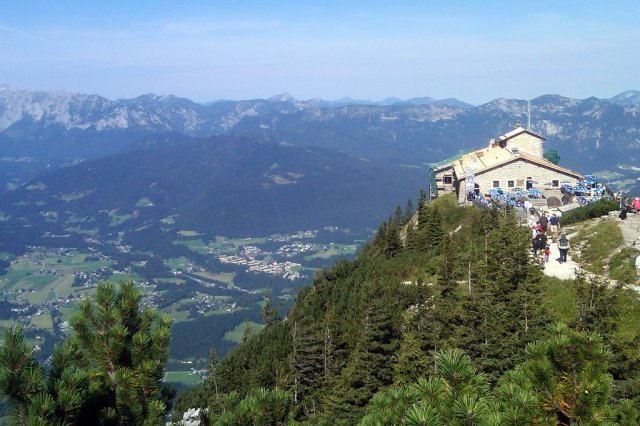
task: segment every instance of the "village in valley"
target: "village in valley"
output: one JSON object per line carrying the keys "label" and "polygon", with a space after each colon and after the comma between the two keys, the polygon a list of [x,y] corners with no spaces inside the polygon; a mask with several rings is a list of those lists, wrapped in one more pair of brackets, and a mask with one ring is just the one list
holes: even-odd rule
{"label": "village in valley", "polygon": [[[219,236],[207,239],[196,231],[177,231],[173,244],[176,248],[186,246],[193,257],[183,256],[164,258],[157,268],[153,269],[154,257],[143,257],[120,239],[112,241],[102,241],[96,236],[85,237],[86,248],[55,248],[40,246],[29,246],[25,254],[17,257],[6,253],[0,253],[0,259],[5,270],[0,276],[0,293],[5,302],[0,302],[0,326],[21,325],[25,330],[27,337],[40,349],[46,345],[47,350],[69,332],[69,320],[76,311],[78,302],[94,293],[99,282],[106,281],[133,280],[142,293],[141,304],[157,308],[173,317],[176,324],[211,317],[236,316],[241,323],[243,314],[255,319],[265,292],[283,303],[289,303],[297,291],[318,267],[329,264],[339,257],[352,257],[361,241],[348,243],[318,242],[316,238],[319,232],[338,234],[342,231],[335,227],[321,230],[308,230],[290,234],[279,234],[263,237],[233,239]],[[232,328],[224,335],[233,342],[240,338],[241,330]],[[175,359],[175,363],[186,362],[194,363],[194,358]],[[127,264],[122,259],[131,259]]]}

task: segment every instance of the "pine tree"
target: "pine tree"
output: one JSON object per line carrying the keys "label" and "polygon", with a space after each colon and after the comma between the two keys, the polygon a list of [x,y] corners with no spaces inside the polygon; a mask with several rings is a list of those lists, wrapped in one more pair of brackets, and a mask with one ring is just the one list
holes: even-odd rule
{"label": "pine tree", "polygon": [[434,250],[439,252],[440,245],[444,237],[444,233],[442,223],[442,219],[437,205],[430,208],[426,219],[425,226],[427,250]]}
{"label": "pine tree", "polygon": [[411,198],[408,198],[405,208],[404,213],[404,221],[406,222],[410,220],[413,216],[414,212],[414,207],[413,202]]}
{"label": "pine tree", "polygon": [[267,326],[275,322],[280,320],[279,312],[280,310],[280,305],[273,305],[270,295],[269,291],[265,290],[263,294],[264,301],[265,303],[262,309],[263,325]]}
{"label": "pine tree", "polygon": [[330,411],[339,417],[354,422],[361,410],[379,389],[392,383],[393,379],[393,365],[390,361],[392,354],[396,352],[398,345],[398,339],[397,330],[394,326],[394,307],[397,303],[389,287],[379,283],[374,283],[364,298],[364,316],[362,320],[362,332],[350,359],[343,370],[327,401]]}
{"label": "pine tree", "polygon": [[574,292],[576,301],[576,316],[572,324],[578,331],[593,331],[597,332],[602,336],[609,336],[613,337],[617,328],[617,321],[618,313],[616,310],[616,292],[609,289],[607,283],[602,278],[595,276],[587,277],[583,271],[577,271],[576,276],[573,281]]}
{"label": "pine tree", "polygon": [[[526,349],[526,361],[501,380],[499,388],[508,394],[520,391],[533,394],[538,402],[538,412],[531,413],[531,422],[522,424],[534,424],[538,422],[546,424],[594,424],[604,419],[607,410],[612,378],[607,371],[611,354],[605,347],[600,336],[596,333],[571,331],[564,323],[549,327],[549,334],[545,339],[529,344]],[[502,409],[510,412],[509,406],[517,403],[517,400],[507,398],[502,401],[507,406]]]}
{"label": "pine tree", "polygon": [[491,412],[492,400],[489,394],[489,382],[483,374],[477,372],[470,359],[461,350],[454,349],[438,352],[435,357],[435,373],[427,378],[421,378],[414,384],[400,388],[385,389],[374,396],[360,424],[365,425],[392,424],[423,425],[489,425],[493,416]]}
{"label": "pine tree", "polygon": [[402,335],[397,353],[393,356],[394,370],[394,385],[402,385],[414,382],[428,371],[429,362],[429,358],[421,348],[419,340],[414,332],[410,330],[406,330]]}
{"label": "pine tree", "polygon": [[292,339],[292,349],[289,362],[291,374],[290,389],[296,404],[301,404],[304,411],[308,412],[313,411],[313,404],[320,405],[313,394],[324,385],[324,330],[316,324],[311,324],[294,319],[291,329]]}
{"label": "pine tree", "polygon": [[56,347],[52,356],[51,369],[46,372],[32,359],[32,351],[25,343],[20,330],[10,329],[0,349],[0,384],[15,406],[15,424],[85,424],[96,423],[121,425],[130,424],[159,424],[164,415],[166,394],[161,382],[167,357],[171,320],[167,317],[161,317],[151,309],[140,309],[140,295],[131,282],[122,282],[117,290],[112,284],[99,283],[94,299],[83,299],[79,304],[80,311],[71,319],[72,336],[62,345]]}
{"label": "pine tree", "polygon": [[434,341],[437,342],[437,348],[446,348],[455,346],[457,332],[461,322],[461,308],[462,302],[455,274],[455,269],[454,265],[456,254],[453,245],[453,241],[449,235],[445,235],[443,242],[443,254],[437,281],[438,292],[434,302],[434,314],[435,320],[433,325],[434,335]]}
{"label": "pine tree", "polygon": [[426,204],[427,200],[427,195],[424,189],[425,188],[420,188],[418,198],[418,210],[421,210],[424,205]]}
{"label": "pine tree", "polygon": [[393,218],[394,226],[399,227],[403,224],[404,220],[404,216],[401,208],[399,204],[396,207]]}
{"label": "pine tree", "polygon": [[390,218],[385,234],[385,237],[383,254],[386,258],[392,257],[398,253],[399,253],[402,248],[402,244],[399,233],[399,228],[395,221]]}
{"label": "pine tree", "polygon": [[531,263],[529,256],[529,237],[526,229],[518,226],[512,212],[501,216],[486,214],[481,218],[480,229],[491,229],[482,243],[484,247],[482,266],[479,271],[478,284],[464,302],[464,324],[461,345],[467,352],[492,379],[496,380],[501,373],[514,367],[521,358],[521,348],[540,337],[548,320],[548,313],[537,282],[540,276],[539,267]]}

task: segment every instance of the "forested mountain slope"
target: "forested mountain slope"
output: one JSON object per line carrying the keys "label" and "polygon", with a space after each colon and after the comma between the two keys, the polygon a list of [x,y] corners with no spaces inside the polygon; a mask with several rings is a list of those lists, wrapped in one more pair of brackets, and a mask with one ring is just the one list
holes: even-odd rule
{"label": "forested mountain slope", "polygon": [[[68,227],[108,237],[123,233],[129,234],[150,227],[162,232],[168,229],[192,229],[217,235],[238,236],[268,235],[277,232],[291,232],[333,226],[363,230],[374,227],[397,202],[411,196],[411,188],[420,187],[426,179],[425,170],[377,163],[355,158],[327,149],[295,147],[251,137],[220,136],[206,139],[190,138],[174,134],[146,139],[134,149],[119,154],[69,167],[44,175],[18,190],[6,194],[1,201],[2,220],[0,227],[10,233],[24,230],[36,235],[46,232],[68,234]],[[10,245],[11,237],[3,242]]]}
{"label": "forested mountain slope", "polygon": [[[360,421],[376,392],[391,386],[411,385],[421,377],[433,375],[437,351],[449,348],[460,348],[468,355],[491,387],[504,379],[506,373],[530,358],[533,352],[523,350],[527,345],[540,340],[586,339],[600,345],[601,338],[579,333],[600,332],[605,347],[614,347],[614,357],[598,358],[599,345],[581,355],[569,355],[577,362],[598,362],[599,386],[607,392],[592,402],[592,415],[603,416],[610,404],[624,397],[637,399],[639,394],[640,343],[636,337],[617,333],[618,298],[624,290],[609,290],[605,283],[580,277],[572,284],[576,307],[560,312],[548,304],[555,290],[542,278],[539,266],[529,259],[529,230],[518,226],[511,211],[456,207],[453,198],[445,197],[430,203],[420,202],[415,226],[410,226],[405,240],[400,238],[400,231],[408,222],[410,215],[399,211],[380,227],[374,240],[365,246],[354,261],[343,261],[317,274],[311,286],[302,291],[285,318],[279,320],[269,308],[265,313],[267,327],[244,342],[220,362],[213,358],[209,377],[202,386],[183,395],[176,405],[178,410],[187,406],[209,406],[213,424],[230,401],[239,401],[245,396],[262,408],[255,408],[254,414],[279,401],[288,401],[291,418],[329,424],[352,424]],[[568,414],[563,411],[546,411],[531,384],[529,405],[533,417],[551,415],[559,419]],[[399,393],[409,390],[388,391],[388,410],[405,401]],[[253,394],[260,388],[275,388],[285,394]],[[574,331],[553,325],[558,320],[567,320]],[[609,373],[615,385],[609,401]],[[487,387],[473,398],[489,395]],[[513,394],[504,401],[515,401]],[[538,424],[528,422],[503,424]],[[574,401],[571,410],[580,405]],[[256,398],[267,405],[258,404]]]}

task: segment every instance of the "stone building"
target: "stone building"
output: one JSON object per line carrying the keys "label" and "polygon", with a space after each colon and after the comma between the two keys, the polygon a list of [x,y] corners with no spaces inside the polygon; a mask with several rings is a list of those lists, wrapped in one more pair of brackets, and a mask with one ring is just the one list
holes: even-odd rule
{"label": "stone building", "polygon": [[560,188],[563,183],[575,185],[584,177],[577,172],[555,165],[543,157],[543,142],[545,138],[517,124],[514,129],[489,141],[487,147],[453,157],[431,165],[432,181],[431,196],[439,196],[455,192],[461,205],[474,197],[486,197],[492,188],[499,188],[503,191],[512,191],[538,189],[543,198],[562,198]]}

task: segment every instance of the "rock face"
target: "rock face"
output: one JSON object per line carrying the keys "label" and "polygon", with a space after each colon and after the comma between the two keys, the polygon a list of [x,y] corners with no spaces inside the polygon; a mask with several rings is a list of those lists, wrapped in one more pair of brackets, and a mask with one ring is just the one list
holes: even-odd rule
{"label": "rock face", "polygon": [[[119,151],[140,138],[156,134],[172,132],[193,136],[209,136],[219,134],[251,134],[301,146],[317,146],[339,150],[347,154],[394,163],[415,164],[434,162],[465,150],[484,145],[488,140],[512,128],[515,122],[527,123],[527,101],[500,98],[475,108],[456,100],[435,101],[430,98],[418,98],[406,101],[394,99],[377,102],[346,100],[331,102],[318,100],[300,101],[285,93],[268,100],[221,101],[205,105],[172,96],[144,95],[134,99],[112,100],[96,95],[22,90],[0,85],[0,148],[9,161],[29,159],[31,167],[13,164],[13,177],[19,180],[32,176],[46,167],[55,167],[80,159],[96,158]],[[541,96],[531,101],[531,129],[547,138],[545,147],[559,150],[562,166],[578,170],[604,170],[616,166],[632,168],[640,161],[640,93],[626,92],[608,100],[593,98],[581,100],[554,95]]]}
{"label": "rock face", "polygon": [[197,408],[191,408],[183,414],[182,422],[181,425],[186,426],[198,426],[202,424],[202,416],[205,412],[205,409]]}

